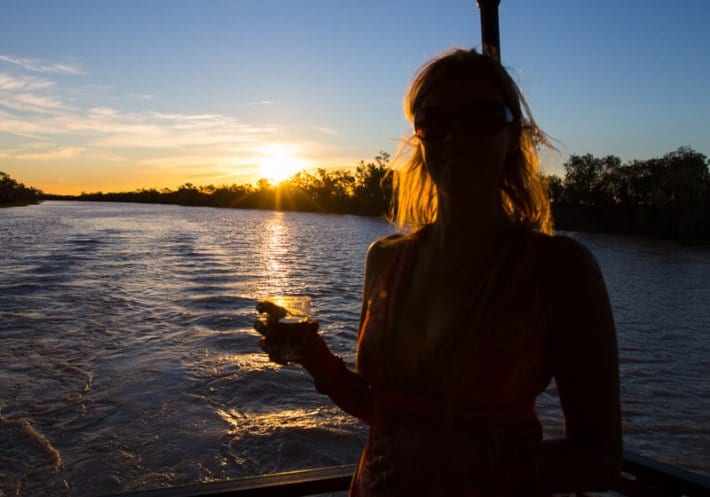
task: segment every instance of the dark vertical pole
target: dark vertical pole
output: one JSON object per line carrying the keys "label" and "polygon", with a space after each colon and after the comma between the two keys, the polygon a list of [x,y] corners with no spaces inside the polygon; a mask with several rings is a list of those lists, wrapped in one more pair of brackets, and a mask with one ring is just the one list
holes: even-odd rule
{"label": "dark vertical pole", "polygon": [[501,0],[478,0],[477,4],[480,10],[481,30],[483,53],[492,57],[500,62],[500,45],[499,26],[498,7]]}

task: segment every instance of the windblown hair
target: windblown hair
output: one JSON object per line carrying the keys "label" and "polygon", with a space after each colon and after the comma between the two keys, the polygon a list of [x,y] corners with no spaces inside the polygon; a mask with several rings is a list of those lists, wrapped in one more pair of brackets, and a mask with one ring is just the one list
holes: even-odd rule
{"label": "windblown hair", "polygon": [[[403,102],[406,117],[412,122],[423,99],[438,80],[453,71],[468,70],[500,85],[506,102],[512,111],[517,132],[514,138],[518,145],[506,160],[500,187],[500,200],[505,213],[513,224],[520,228],[552,234],[553,228],[549,197],[538,174],[539,161],[537,147],[544,146],[554,149],[546,136],[533,120],[529,107],[519,88],[502,65],[491,57],[480,54],[474,50],[455,49],[444,53],[430,61],[415,75]],[[413,135],[404,141],[395,162],[405,163],[395,171],[393,182],[394,192],[390,209],[390,220],[403,231],[412,232],[434,222],[438,215],[438,200],[436,186],[426,167],[421,142]]]}

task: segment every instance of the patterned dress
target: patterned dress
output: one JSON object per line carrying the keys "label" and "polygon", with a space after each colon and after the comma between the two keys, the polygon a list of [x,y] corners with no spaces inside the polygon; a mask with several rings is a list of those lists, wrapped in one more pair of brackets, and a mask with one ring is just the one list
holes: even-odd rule
{"label": "patterned dress", "polygon": [[395,324],[401,294],[407,291],[418,244],[427,232],[426,228],[411,236],[395,241],[395,254],[373,283],[358,341],[357,370],[370,386],[374,406],[369,437],[350,491],[351,496],[362,497],[430,495],[467,496],[534,495],[524,486],[535,470],[535,450],[542,437],[542,428],[535,411],[535,399],[552,379],[546,359],[546,328],[538,286],[538,255],[545,235],[516,231],[477,284],[472,284],[470,306],[456,311],[455,325],[445,337],[431,338],[412,330],[397,331]]}

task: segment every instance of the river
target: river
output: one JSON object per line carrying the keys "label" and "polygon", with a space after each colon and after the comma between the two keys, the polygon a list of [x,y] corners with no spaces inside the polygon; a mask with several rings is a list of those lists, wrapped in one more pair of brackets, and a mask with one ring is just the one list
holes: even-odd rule
{"label": "river", "polygon": [[[251,329],[256,299],[275,293],[304,293],[312,296],[323,335],[331,347],[352,365],[365,253],[370,242],[394,230],[384,220],[352,216],[136,204],[56,202],[0,210],[0,494],[93,496],[166,486],[215,481],[286,470],[357,462],[367,430],[314,391],[310,378],[297,366],[279,367],[270,363],[258,347],[258,335]],[[710,251],[655,240],[567,232],[590,248],[598,259],[607,283],[618,328],[625,446],[640,453],[694,471],[710,475]],[[547,437],[560,434],[561,418],[552,387],[538,402]]]}

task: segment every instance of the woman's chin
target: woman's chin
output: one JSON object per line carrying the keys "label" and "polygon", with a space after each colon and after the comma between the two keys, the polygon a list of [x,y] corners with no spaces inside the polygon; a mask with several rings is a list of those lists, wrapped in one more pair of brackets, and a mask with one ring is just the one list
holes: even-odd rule
{"label": "woman's chin", "polygon": [[441,195],[449,199],[472,204],[478,203],[480,199],[490,197],[491,187],[471,179],[452,178],[450,181],[443,181],[437,185],[438,190]]}

